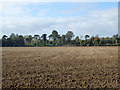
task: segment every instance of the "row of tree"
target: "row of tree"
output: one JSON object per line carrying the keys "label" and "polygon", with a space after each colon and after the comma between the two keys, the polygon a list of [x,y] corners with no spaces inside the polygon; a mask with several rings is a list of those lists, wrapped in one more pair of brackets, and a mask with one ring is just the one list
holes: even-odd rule
{"label": "row of tree", "polygon": [[47,34],[44,34],[40,36],[38,35],[31,36],[33,35],[27,35],[25,36],[12,33],[9,37],[5,35],[3,35],[3,36],[0,40],[2,42],[2,46],[5,47],[32,47],[47,46],[116,46],[120,45],[120,36],[119,38],[118,34],[114,35],[111,37],[98,37],[98,35],[94,36],[85,35],[84,37],[82,36],[78,37],[80,36],[76,36],[76,38],[74,34],[72,31],[68,31],[65,35],[59,35],[57,31],[55,30],[54,31],[53,29],[52,34],[50,34],[47,38]]}

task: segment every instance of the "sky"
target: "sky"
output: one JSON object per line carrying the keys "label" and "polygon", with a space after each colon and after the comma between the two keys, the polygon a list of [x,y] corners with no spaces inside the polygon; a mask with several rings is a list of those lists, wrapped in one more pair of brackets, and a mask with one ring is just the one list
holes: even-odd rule
{"label": "sky", "polygon": [[57,30],[60,35],[68,33],[66,32],[69,31],[73,31],[73,33],[77,36],[85,36],[83,35],[88,34],[91,36],[99,35],[100,37],[111,36],[118,33],[118,3],[116,2],[50,2],[28,3],[22,2],[24,3],[9,3],[1,4],[0,7],[0,25],[2,32],[2,34],[0,31],[0,36],[1,38],[4,34],[9,36],[12,33],[26,35],[33,35],[37,34],[41,36],[41,35],[45,33],[49,35],[51,34],[52,30]]}

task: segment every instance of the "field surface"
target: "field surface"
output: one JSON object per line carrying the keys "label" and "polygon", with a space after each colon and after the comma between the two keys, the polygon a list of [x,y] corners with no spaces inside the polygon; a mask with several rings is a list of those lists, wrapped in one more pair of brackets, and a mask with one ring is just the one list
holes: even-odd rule
{"label": "field surface", "polygon": [[2,76],[3,80],[1,81],[3,82],[2,86],[3,88],[7,87],[7,88],[11,87],[28,88],[36,87],[43,88],[73,88],[77,87],[84,88],[117,88],[118,86],[118,47],[6,47],[2,48],[2,71],[3,69]]}

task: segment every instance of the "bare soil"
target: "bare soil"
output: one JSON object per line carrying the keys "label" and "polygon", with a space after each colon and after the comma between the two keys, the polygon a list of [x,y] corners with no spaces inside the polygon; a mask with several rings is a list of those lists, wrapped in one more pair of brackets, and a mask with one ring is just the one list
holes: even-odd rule
{"label": "bare soil", "polygon": [[2,86],[4,88],[16,87],[23,88],[77,88],[118,88],[118,47],[5,47],[3,48],[2,49]]}

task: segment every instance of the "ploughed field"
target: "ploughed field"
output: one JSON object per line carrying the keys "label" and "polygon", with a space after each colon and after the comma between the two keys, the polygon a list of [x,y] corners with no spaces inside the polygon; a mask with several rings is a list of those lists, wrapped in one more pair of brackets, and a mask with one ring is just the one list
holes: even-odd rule
{"label": "ploughed field", "polygon": [[118,47],[5,47],[3,48],[2,49],[2,71],[3,69],[2,76],[2,87],[5,88],[13,87],[26,88],[31,88],[35,87],[44,88],[73,88],[77,87],[84,88],[118,88]]}

